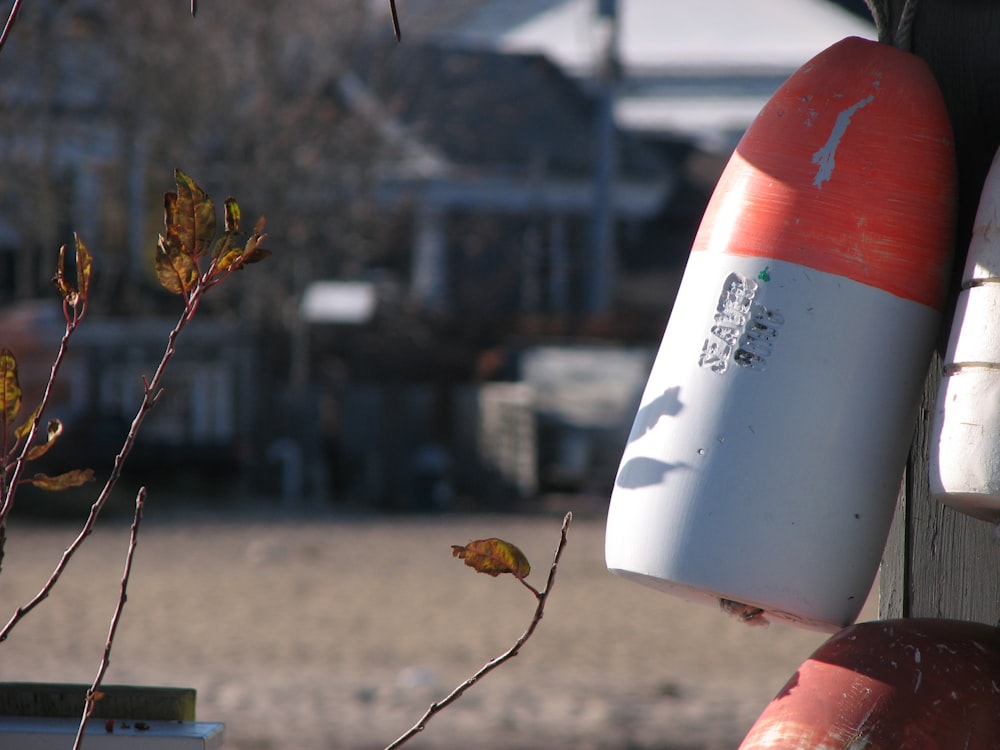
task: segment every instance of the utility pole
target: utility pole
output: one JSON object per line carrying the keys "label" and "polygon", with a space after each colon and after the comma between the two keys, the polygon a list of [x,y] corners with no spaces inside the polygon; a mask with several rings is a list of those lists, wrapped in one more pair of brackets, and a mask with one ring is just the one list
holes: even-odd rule
{"label": "utility pole", "polygon": [[595,129],[594,166],[594,203],[591,219],[591,234],[590,261],[586,276],[585,313],[590,316],[601,316],[609,312],[614,275],[614,225],[615,221],[614,186],[617,174],[617,151],[614,106],[619,75],[618,42],[618,0],[596,0],[596,7],[600,40],[596,65],[596,79],[598,94]]}

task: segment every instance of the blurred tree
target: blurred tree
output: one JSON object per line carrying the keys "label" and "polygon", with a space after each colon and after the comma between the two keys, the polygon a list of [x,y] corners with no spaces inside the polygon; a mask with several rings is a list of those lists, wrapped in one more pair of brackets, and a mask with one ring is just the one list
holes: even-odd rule
{"label": "blurred tree", "polygon": [[[181,164],[203,176],[206,188],[217,193],[222,185],[238,185],[249,213],[266,204],[276,225],[283,226],[283,248],[308,268],[307,276],[355,271],[376,251],[380,226],[364,195],[379,144],[377,134],[340,100],[336,84],[355,42],[367,23],[363,6],[353,2],[284,4],[269,0],[208,5],[192,20],[185,3],[136,4],[123,0],[93,0],[71,3],[42,0],[26,4],[0,61],[5,71],[0,87],[0,187],[0,251],[17,257],[3,267],[17,268],[16,279],[4,280],[1,294],[24,299],[47,291],[51,250],[65,240],[72,226],[102,249],[94,305],[107,312],[131,312],[147,304],[146,286],[155,288],[150,262],[160,216],[157,208],[163,185],[152,183],[150,165]],[[231,299],[217,299],[213,306],[256,319],[274,301],[263,296],[264,288],[281,295],[290,292],[296,263],[275,264],[270,282],[240,289],[240,306]],[[273,273],[284,274],[281,285],[274,283]],[[69,206],[61,216],[55,206]]]}

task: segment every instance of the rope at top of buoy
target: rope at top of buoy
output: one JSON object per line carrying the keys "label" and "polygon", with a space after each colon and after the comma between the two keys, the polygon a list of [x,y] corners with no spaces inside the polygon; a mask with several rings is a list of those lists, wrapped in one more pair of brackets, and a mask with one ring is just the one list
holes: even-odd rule
{"label": "rope at top of buoy", "polygon": [[912,50],[912,28],[919,0],[906,0],[896,30],[891,29],[888,5],[888,0],[865,0],[875,24],[878,42],[891,45],[908,52]]}
{"label": "rope at top of buoy", "polygon": [[893,36],[893,43],[896,47],[905,51],[912,51],[912,27],[919,0],[906,0],[903,9],[898,26]]}
{"label": "rope at top of buoy", "polygon": [[872,16],[876,29],[878,42],[887,44],[891,42],[891,34],[887,31],[889,26],[889,21],[887,11],[887,0],[865,0],[867,6]]}

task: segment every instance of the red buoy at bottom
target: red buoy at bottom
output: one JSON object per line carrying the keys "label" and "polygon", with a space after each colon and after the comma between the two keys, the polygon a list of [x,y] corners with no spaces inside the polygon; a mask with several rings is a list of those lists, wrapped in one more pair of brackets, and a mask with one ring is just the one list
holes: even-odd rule
{"label": "red buoy at bottom", "polygon": [[740,746],[739,750],[995,750],[1000,747],[1000,629],[983,624],[952,620],[918,618],[860,623],[843,629],[816,650],[765,709]]}

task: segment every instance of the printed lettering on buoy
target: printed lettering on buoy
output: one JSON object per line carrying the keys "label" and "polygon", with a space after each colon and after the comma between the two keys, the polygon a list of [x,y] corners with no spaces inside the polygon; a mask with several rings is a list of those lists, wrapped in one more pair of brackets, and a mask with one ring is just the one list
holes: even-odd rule
{"label": "printed lettering on buoy", "polygon": [[780,327],[785,321],[780,312],[769,309],[754,300],[758,287],[757,282],[734,272],[725,279],[710,329],[709,336],[705,339],[698,365],[719,374],[726,373],[731,362],[740,367],[760,371],[765,369]]}

